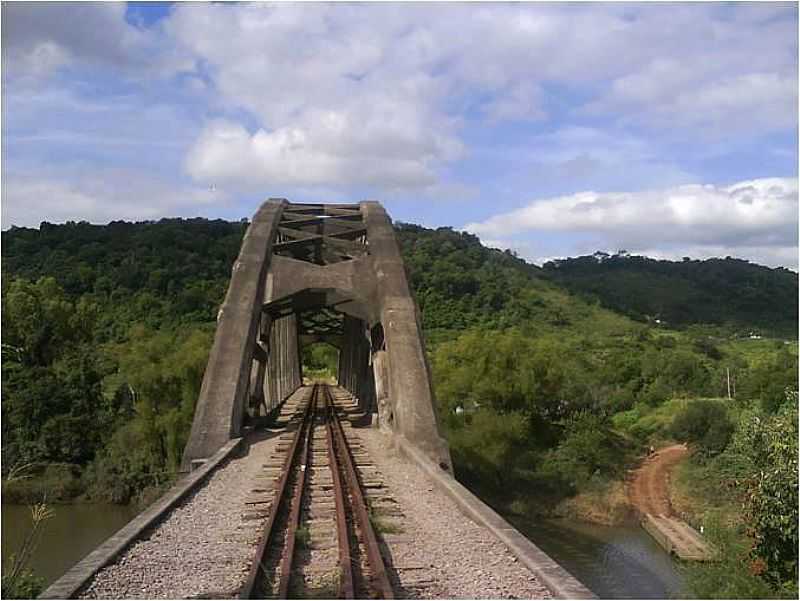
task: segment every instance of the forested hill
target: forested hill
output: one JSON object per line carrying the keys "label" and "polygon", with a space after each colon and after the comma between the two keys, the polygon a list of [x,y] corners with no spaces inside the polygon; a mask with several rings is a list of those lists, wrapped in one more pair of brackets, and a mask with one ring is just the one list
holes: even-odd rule
{"label": "forested hill", "polygon": [[[507,253],[483,247],[476,236],[446,228],[432,229],[399,222],[396,229],[412,285],[422,310],[426,329],[460,329],[474,325],[502,329],[531,319],[552,325],[563,325],[589,316],[587,307],[594,303],[639,321],[656,321],[677,328],[693,324],[729,325],[735,334],[760,333],[796,338],[798,317],[798,274],[785,269],[772,269],[736,259],[665,261],[624,254],[608,255],[604,253],[549,262],[541,269]],[[69,296],[86,295],[107,305],[102,317],[114,319],[103,325],[121,334],[132,322],[156,327],[183,322],[212,321],[225,290],[231,266],[236,256],[247,223],[195,218],[133,223],[118,221],[103,226],[71,222],[61,225],[43,223],[40,229],[14,228],[2,233],[2,274],[33,281],[44,276],[53,277]]]}
{"label": "forested hill", "polygon": [[548,262],[542,267],[546,277],[587,299],[598,299],[604,306],[638,320],[658,320],[674,328],[697,323],[727,325],[738,331],[751,329],[760,333],[796,338],[798,314],[798,274],[783,268],[770,268],[733,258],[701,260],[665,261],[622,253],[611,255],[603,253]]}
{"label": "forested hill", "polygon": [[39,229],[14,227],[2,233],[2,268],[4,288],[9,277],[35,281],[43,277],[52,277],[69,297],[82,297],[103,307],[98,315],[109,336],[126,335],[129,325],[140,324],[156,328],[194,322],[213,321],[228,284],[232,264],[238,254],[247,223],[196,218],[192,219],[165,219],[155,222],[132,223],[116,221],[106,225],[95,225],[84,222],[55,225],[44,222]]}

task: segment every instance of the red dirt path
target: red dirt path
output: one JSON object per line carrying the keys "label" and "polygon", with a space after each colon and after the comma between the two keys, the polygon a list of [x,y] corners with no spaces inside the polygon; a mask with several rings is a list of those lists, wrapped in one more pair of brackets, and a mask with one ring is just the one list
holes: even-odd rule
{"label": "red dirt path", "polygon": [[669,475],[674,466],[687,454],[688,450],[685,445],[680,444],[662,448],[646,459],[643,463],[634,473],[628,489],[628,494],[631,505],[643,514],[647,513],[657,516],[661,515],[669,517],[673,514],[669,499],[668,489]]}

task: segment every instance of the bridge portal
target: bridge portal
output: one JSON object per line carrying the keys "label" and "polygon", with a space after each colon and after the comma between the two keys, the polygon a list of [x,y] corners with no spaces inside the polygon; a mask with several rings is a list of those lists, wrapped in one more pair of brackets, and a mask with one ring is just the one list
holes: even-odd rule
{"label": "bridge portal", "polygon": [[182,463],[183,472],[211,456],[233,438],[240,437],[247,416],[266,415],[302,385],[301,347],[306,344],[325,341],[339,349],[338,382],[356,398],[361,410],[376,415],[379,426],[404,439],[445,470],[453,473],[448,448],[440,435],[418,311],[410,290],[390,219],[378,201],[355,204],[299,204],[273,198],[260,207],[246,233],[217,322],[217,328]]}

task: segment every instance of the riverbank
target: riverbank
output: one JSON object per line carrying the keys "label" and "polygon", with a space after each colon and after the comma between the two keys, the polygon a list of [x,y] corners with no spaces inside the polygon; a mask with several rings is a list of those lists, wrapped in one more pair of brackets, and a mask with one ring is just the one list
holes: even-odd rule
{"label": "riverbank", "polygon": [[641,457],[639,466],[630,471],[625,481],[613,480],[581,492],[558,503],[553,510],[553,517],[574,519],[598,525],[613,526],[638,523],[640,517],[645,514],[670,516],[675,513],[671,499],[675,497],[681,508],[691,513],[702,504],[691,496],[689,487],[685,477],[681,480],[682,487],[678,492],[673,485],[673,471],[684,464],[690,453],[686,445],[676,444],[663,447],[646,456]]}
{"label": "riverbank", "polygon": [[87,476],[79,466],[70,464],[46,464],[27,474],[11,479],[3,479],[1,485],[3,503],[21,505],[45,502],[51,505],[93,504],[108,503],[123,506],[130,506],[139,511],[161,496],[174,482],[174,477],[169,478],[159,485],[147,486],[138,491],[123,502],[117,502],[106,494],[99,494]]}

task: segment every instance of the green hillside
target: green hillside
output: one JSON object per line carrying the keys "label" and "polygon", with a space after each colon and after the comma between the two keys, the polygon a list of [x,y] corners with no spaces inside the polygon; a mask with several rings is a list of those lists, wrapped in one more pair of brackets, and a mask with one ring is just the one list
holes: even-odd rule
{"label": "green hillside", "polygon": [[607,307],[641,321],[659,321],[672,327],[680,327],[700,323],[727,326],[730,332],[765,334],[796,338],[798,313],[798,274],[783,268],[772,269],[742,260],[730,258],[673,262],[623,254],[597,254],[548,262],[543,267],[544,276],[589,300],[596,299]]}

